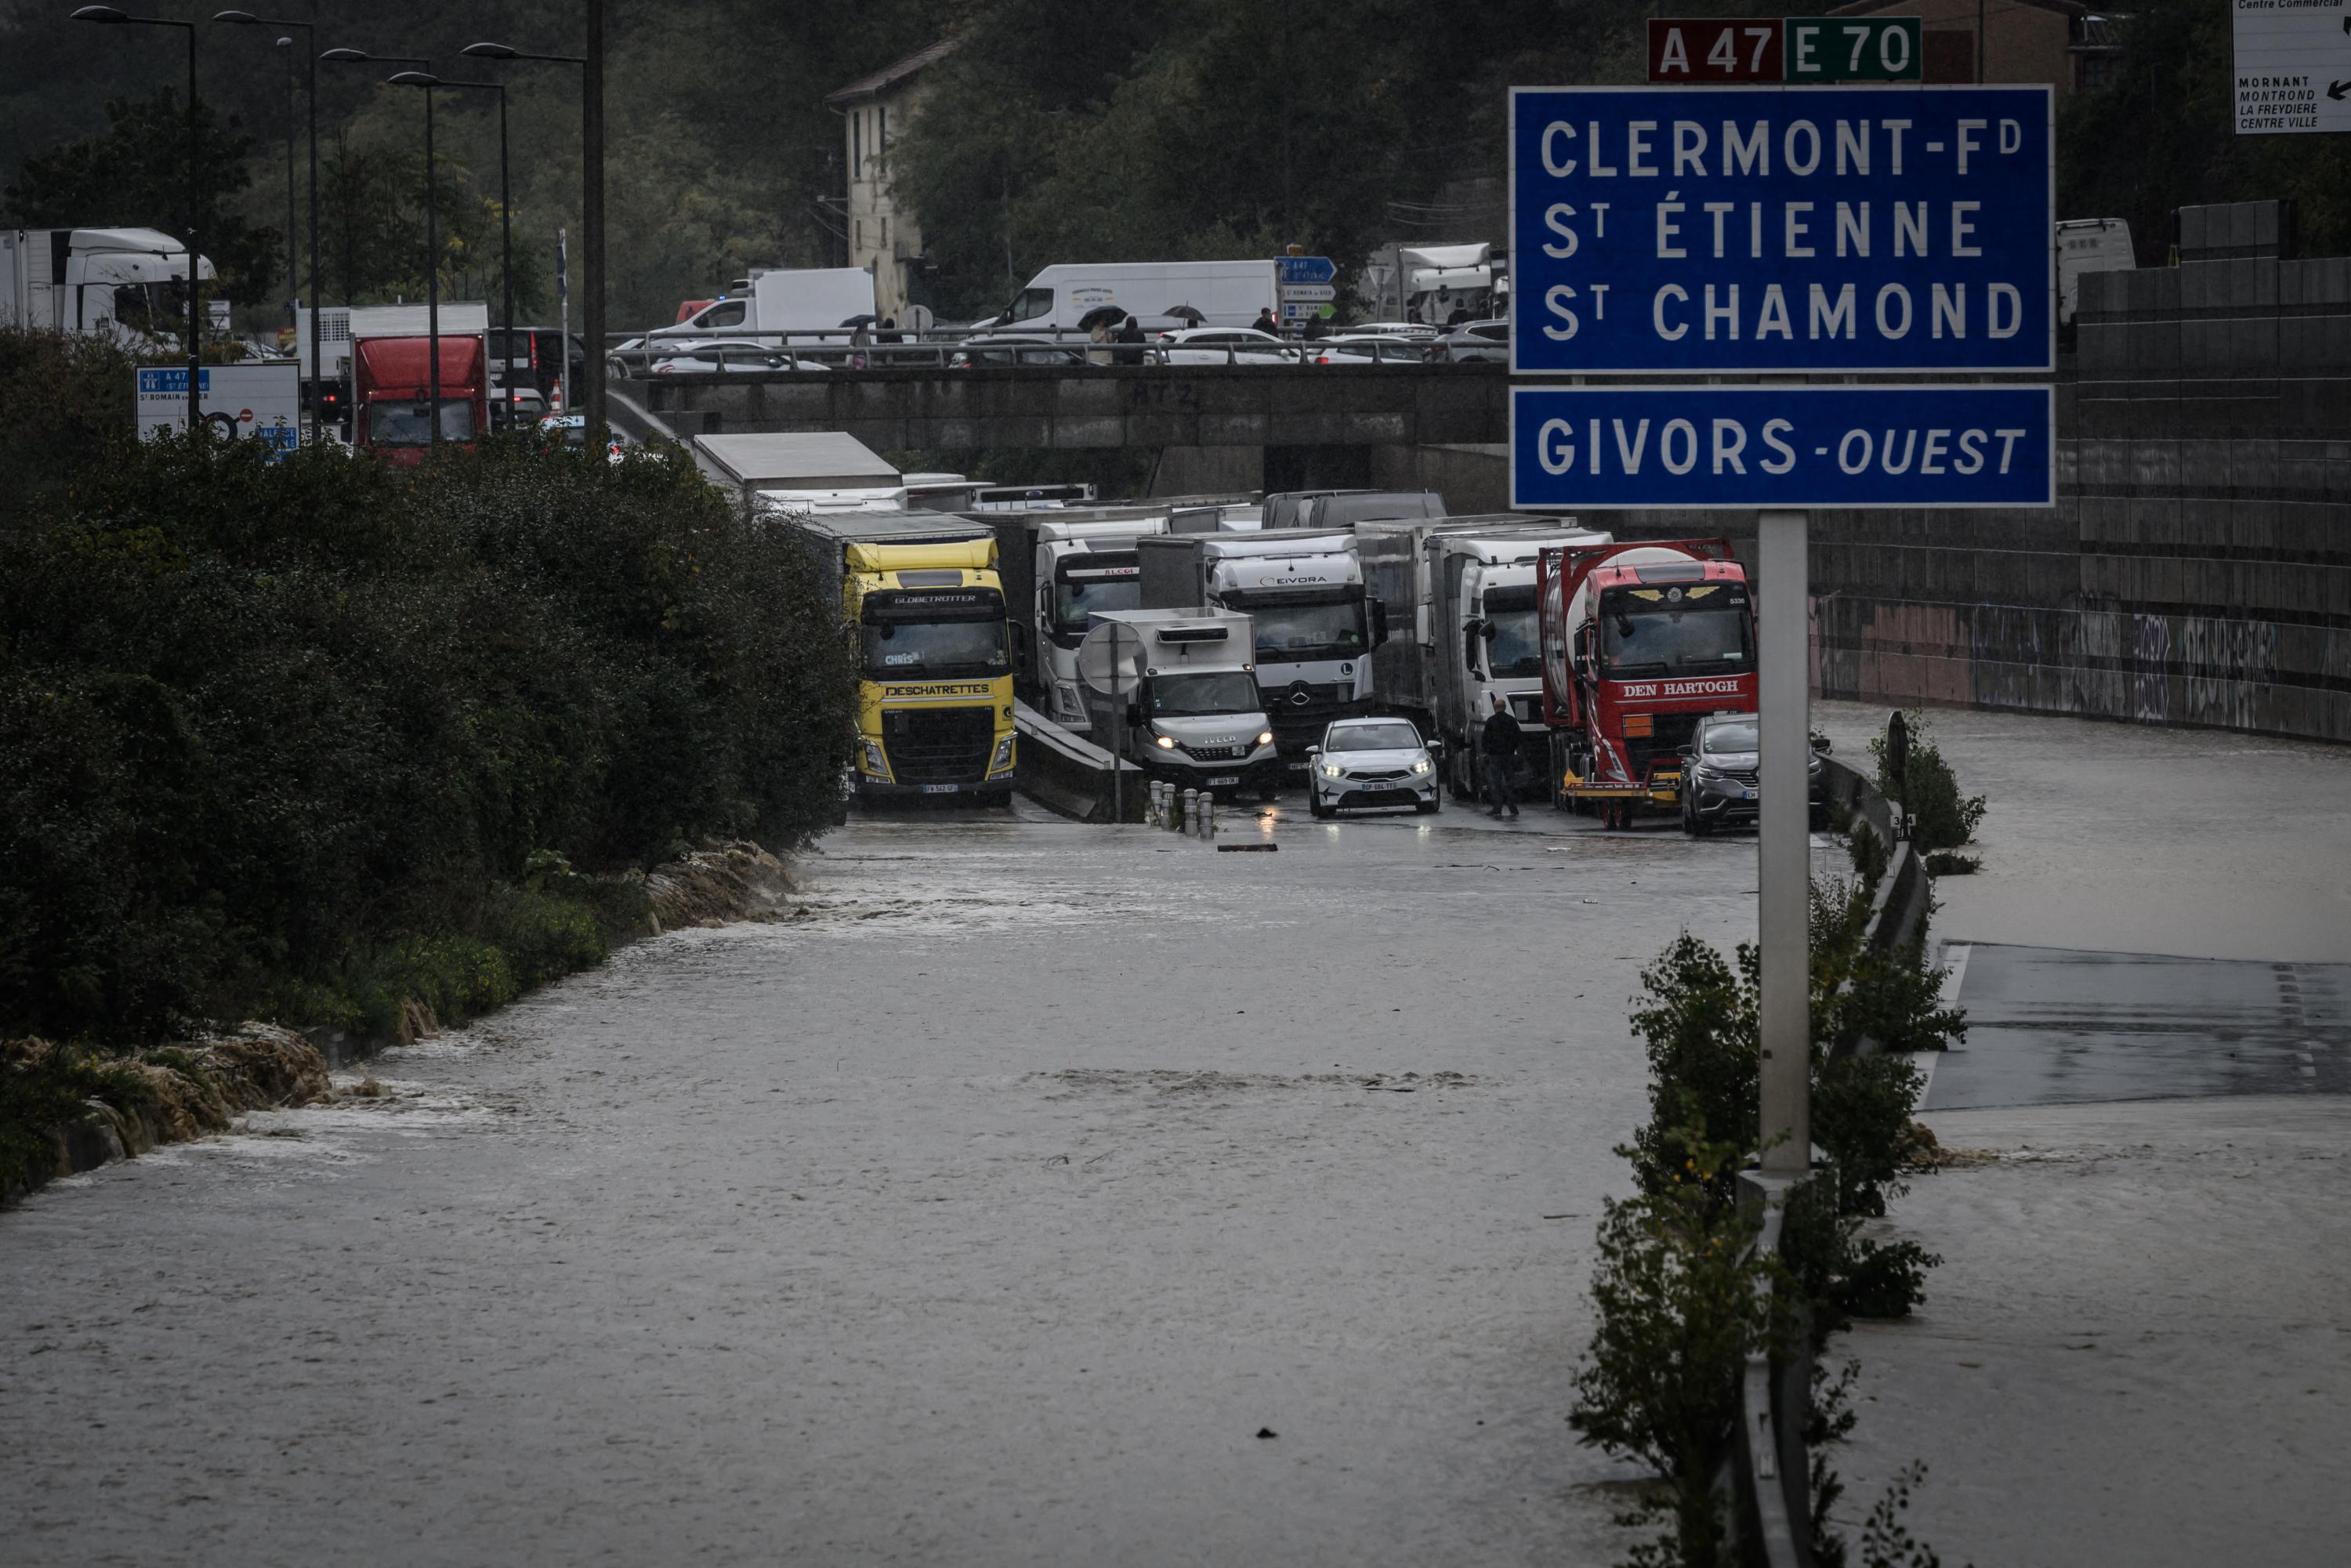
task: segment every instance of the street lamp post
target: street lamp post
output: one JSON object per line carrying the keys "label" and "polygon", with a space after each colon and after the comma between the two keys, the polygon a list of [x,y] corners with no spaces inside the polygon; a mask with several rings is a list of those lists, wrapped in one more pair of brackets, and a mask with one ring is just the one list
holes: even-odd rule
{"label": "street lamp post", "polygon": [[[441,440],[441,413],[438,312],[438,287],[437,184],[435,172],[433,97],[429,91],[424,95],[426,260],[428,362],[428,447],[436,454]],[[378,57],[358,49],[337,47],[321,52],[319,58],[340,62],[368,62],[414,66],[423,72],[430,73],[430,58],[402,57]],[[361,412],[354,408],[354,418]]]}
{"label": "street lamp post", "polygon": [[[311,438],[314,444],[323,441],[323,372],[319,305],[321,294],[318,206],[317,56],[312,48],[314,27],[309,22],[266,18],[238,9],[215,13],[214,22],[234,25],[263,25],[298,30],[302,34],[304,52],[308,57],[307,69],[308,194],[308,292],[310,309]],[[292,246],[292,211],[289,127],[289,258]]]}
{"label": "street lamp post", "polygon": [[[573,64],[582,67],[582,300],[583,335],[586,343],[584,407],[588,443],[591,448],[605,438],[608,426],[604,375],[604,256],[601,67],[601,0],[588,0],[588,54],[580,57],[524,52],[500,43],[482,42],[465,47],[465,55],[488,60]],[[569,346],[567,340],[564,351],[568,367]]]}
{"label": "street lamp post", "polygon": [[187,35],[188,101],[187,105],[188,162],[184,194],[188,208],[183,239],[187,261],[187,337],[188,419],[191,433],[203,423],[201,406],[201,300],[198,241],[200,159],[196,99],[196,31],[193,21],[130,16],[112,6],[87,5],[73,11],[71,18],[103,25],[144,25],[183,28]]}
{"label": "street lamp post", "polygon": [[406,71],[388,78],[392,84],[423,87],[429,97],[434,89],[489,90],[498,95],[500,152],[501,233],[505,370],[501,377],[509,427],[512,421],[515,402],[511,383],[515,332],[510,216],[511,209],[506,86],[498,82],[446,80],[425,71]]}

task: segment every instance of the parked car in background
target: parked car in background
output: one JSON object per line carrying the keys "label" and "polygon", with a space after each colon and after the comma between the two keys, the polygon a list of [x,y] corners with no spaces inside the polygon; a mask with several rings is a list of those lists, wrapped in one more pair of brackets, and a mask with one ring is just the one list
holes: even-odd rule
{"label": "parked car in background", "polygon": [[646,372],[650,375],[775,371],[826,371],[830,367],[814,359],[789,352],[778,347],[747,340],[706,342],[652,361]]}
{"label": "parked car in background", "polygon": [[1500,319],[1468,322],[1447,331],[1431,345],[1428,358],[1434,362],[1509,362],[1510,319]]}
{"label": "parked car in background", "polygon": [[1005,334],[977,337],[967,340],[948,359],[950,368],[1071,367],[1089,364],[1088,349],[1095,346],[1084,338],[1060,340],[1043,336]]}
{"label": "parked car in background", "polygon": [[489,404],[493,430],[528,430],[537,425],[549,413],[547,400],[535,388],[517,387],[508,392],[494,392]]}
{"label": "parked car in background", "polygon": [[1433,752],[1411,721],[1392,717],[1357,717],[1332,721],[1319,745],[1308,750],[1309,807],[1313,818],[1329,819],[1348,809],[1409,807],[1423,815],[1441,810],[1440,777]]}
{"label": "parked car in background", "polygon": [[1352,332],[1311,341],[1304,345],[1311,363],[1343,366],[1404,365],[1423,363],[1432,356],[1431,345],[1397,335]]}
{"label": "parked car in background", "polygon": [[1153,361],[1165,364],[1296,364],[1301,359],[1301,349],[1263,331],[1246,328],[1203,327],[1168,331],[1159,334],[1149,353]]}

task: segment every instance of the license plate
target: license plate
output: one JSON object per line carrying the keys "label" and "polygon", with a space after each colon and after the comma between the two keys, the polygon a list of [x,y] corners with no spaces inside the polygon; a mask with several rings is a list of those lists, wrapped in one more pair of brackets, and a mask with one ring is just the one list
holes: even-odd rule
{"label": "license plate", "polygon": [[951,794],[959,791],[960,786],[954,783],[935,783],[920,785],[920,791],[925,794]]}
{"label": "license plate", "polygon": [[1741,791],[1743,799],[1750,801],[1756,800],[1760,792],[1754,789],[1746,789]]}
{"label": "license plate", "polygon": [[1204,781],[1207,787],[1224,787],[1236,786],[1240,782],[1238,775],[1210,777]]}

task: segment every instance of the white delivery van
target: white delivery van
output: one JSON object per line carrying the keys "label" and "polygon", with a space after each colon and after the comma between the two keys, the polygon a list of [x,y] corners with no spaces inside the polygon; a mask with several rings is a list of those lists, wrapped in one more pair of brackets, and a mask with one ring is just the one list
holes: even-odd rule
{"label": "white delivery van", "polygon": [[[1251,260],[1056,265],[1040,271],[998,316],[973,324],[974,331],[1011,329],[1049,334],[1079,332],[1079,322],[1092,310],[1109,305],[1134,317],[1147,332],[1195,326],[1249,327],[1262,311],[1278,308],[1277,263],[1266,259]],[[1198,313],[1198,319],[1169,313],[1184,306]]]}
{"label": "white delivery van", "polygon": [[1084,699],[1096,741],[1120,740],[1122,755],[1148,776],[1228,798],[1246,789],[1270,801],[1282,775],[1256,672],[1250,618],[1245,614],[1196,606],[1185,609],[1104,611],[1093,613],[1090,637],[1116,623],[1122,642],[1121,665],[1138,666],[1139,683],[1118,716],[1112,709],[1123,700],[1085,684]]}
{"label": "white delivery van", "polygon": [[2135,250],[2126,219],[2107,218],[2059,221],[2055,229],[2059,299],[2059,325],[2070,326],[2076,317],[2079,296],[2079,277],[2087,271],[2136,270]]}

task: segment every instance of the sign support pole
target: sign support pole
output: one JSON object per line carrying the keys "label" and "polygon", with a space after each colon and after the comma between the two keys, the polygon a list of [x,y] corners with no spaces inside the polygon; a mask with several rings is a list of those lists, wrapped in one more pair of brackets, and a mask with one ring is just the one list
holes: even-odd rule
{"label": "sign support pole", "polygon": [[1810,1160],[1809,1093],[1811,1029],[1809,1015],[1809,651],[1807,511],[1777,511],[1760,514],[1757,609],[1761,686],[1761,790],[1759,836],[1759,904],[1761,1167],[1766,1174],[1795,1176],[1806,1173]]}
{"label": "sign support pole", "polygon": [[1124,823],[1123,743],[1126,737],[1125,713],[1128,695],[1121,686],[1120,677],[1123,665],[1123,627],[1113,621],[1111,624],[1111,634],[1113,742],[1112,751],[1113,764],[1114,823]]}

